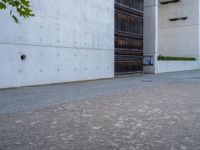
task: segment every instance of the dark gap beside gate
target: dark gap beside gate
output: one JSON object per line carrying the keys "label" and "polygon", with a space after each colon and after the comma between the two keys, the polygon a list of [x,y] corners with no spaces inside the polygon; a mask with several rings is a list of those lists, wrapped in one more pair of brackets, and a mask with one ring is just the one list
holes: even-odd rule
{"label": "dark gap beside gate", "polygon": [[115,73],[116,75],[125,74],[129,74],[141,72],[143,71],[143,17],[144,7],[143,9],[144,1],[142,0],[115,0]]}

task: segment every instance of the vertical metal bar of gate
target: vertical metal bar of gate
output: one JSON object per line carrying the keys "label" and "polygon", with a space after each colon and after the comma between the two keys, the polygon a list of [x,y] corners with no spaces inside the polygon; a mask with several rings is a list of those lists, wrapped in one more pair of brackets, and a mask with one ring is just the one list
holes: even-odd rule
{"label": "vertical metal bar of gate", "polygon": [[131,73],[142,72],[143,70],[143,4],[143,0],[115,0],[115,74],[127,74]]}

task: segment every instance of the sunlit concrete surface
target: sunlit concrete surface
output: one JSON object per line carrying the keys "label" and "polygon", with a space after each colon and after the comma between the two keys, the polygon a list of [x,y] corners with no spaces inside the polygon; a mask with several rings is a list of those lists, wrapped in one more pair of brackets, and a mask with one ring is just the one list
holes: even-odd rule
{"label": "sunlit concrete surface", "polygon": [[135,150],[196,150],[200,148],[200,71],[189,71],[154,75],[147,75],[136,77],[130,77],[78,83],[71,83],[45,86],[0,90],[0,149],[14,150],[66,150],[70,149],[81,150]]}

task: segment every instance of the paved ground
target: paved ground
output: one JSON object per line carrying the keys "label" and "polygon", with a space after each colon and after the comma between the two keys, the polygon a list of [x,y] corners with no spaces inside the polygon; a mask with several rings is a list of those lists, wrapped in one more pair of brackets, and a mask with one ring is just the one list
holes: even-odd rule
{"label": "paved ground", "polygon": [[171,73],[155,75],[147,75],[140,77],[132,77],[107,80],[55,85],[4,90],[0,90],[0,150],[56,150],[119,150],[200,150],[200,71],[189,71],[187,72]]}

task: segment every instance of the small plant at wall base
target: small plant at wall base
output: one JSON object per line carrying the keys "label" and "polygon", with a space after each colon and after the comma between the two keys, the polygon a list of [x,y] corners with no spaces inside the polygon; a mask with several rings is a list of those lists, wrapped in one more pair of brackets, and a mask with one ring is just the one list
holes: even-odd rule
{"label": "small plant at wall base", "polygon": [[30,1],[28,0],[0,0],[0,10],[5,10],[10,8],[10,15],[14,20],[17,23],[19,23],[19,21],[15,14],[13,13],[17,12],[18,16],[22,17],[27,18],[35,16],[32,11],[30,7],[31,7],[30,5]]}
{"label": "small plant at wall base", "polygon": [[181,57],[167,56],[163,56],[159,55],[158,58],[158,60],[163,61],[196,61],[196,58],[192,57]]}

